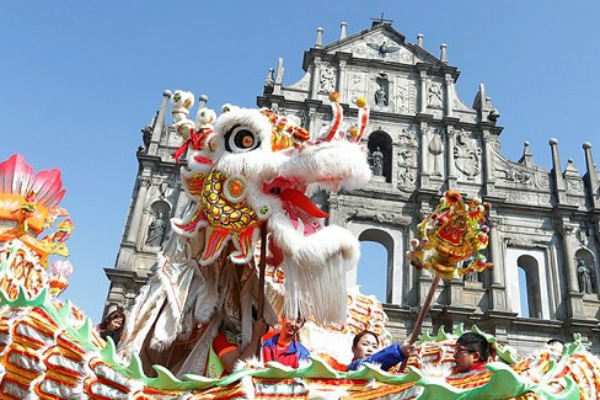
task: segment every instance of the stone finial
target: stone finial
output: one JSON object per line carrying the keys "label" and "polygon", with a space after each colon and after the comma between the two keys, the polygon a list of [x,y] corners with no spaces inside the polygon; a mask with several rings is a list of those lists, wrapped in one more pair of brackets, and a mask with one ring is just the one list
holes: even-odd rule
{"label": "stone finial", "polygon": [[417,36],[417,45],[422,48],[424,48],[424,35],[420,33]]}
{"label": "stone finial", "polygon": [[[561,174],[562,169],[559,156],[558,147],[558,141],[556,138],[552,138],[548,141],[551,147],[552,157],[552,165],[553,163],[552,175],[554,176],[556,187],[559,192],[565,190],[565,188],[562,173]],[[561,198],[559,194],[559,202]]]}
{"label": "stone finial", "polygon": [[323,32],[324,31],[322,27],[318,27],[317,30],[317,37],[316,41],[315,48],[319,49],[322,48]]}
{"label": "stone finial", "polygon": [[164,90],[163,92],[163,96],[168,97],[170,98],[172,95],[172,91],[171,91],[167,89],[168,90]]}
{"label": "stone finial", "polygon": [[530,149],[530,144],[529,140],[524,142],[524,147],[523,154],[521,158],[518,162],[521,164],[531,167],[533,166],[533,156]]}
{"label": "stone finial", "polygon": [[283,77],[284,73],[284,62],[283,58],[279,58],[275,76],[275,84],[282,84]]}
{"label": "stone finial", "polygon": [[264,94],[271,94],[273,91],[275,82],[274,73],[274,68],[269,68],[269,71],[265,80],[264,85]]}
{"label": "stone finial", "polygon": [[346,30],[347,26],[347,22],[341,22],[340,36],[340,40],[343,39],[345,39],[347,35]]}
{"label": "stone finial", "polygon": [[199,96],[199,107],[200,109],[205,107],[208,101],[208,96],[204,94],[203,94]]}
{"label": "stone finial", "polygon": [[447,45],[444,43],[443,42],[440,46],[440,59],[442,63],[448,63],[447,56]]}
{"label": "stone finial", "polygon": [[[586,173],[588,184],[589,184],[590,192],[594,194],[597,193],[598,187],[598,180],[596,166],[593,159],[592,146],[590,142],[586,142],[582,145],[585,152],[585,156],[587,175]],[[595,197],[592,194],[592,199],[595,207],[599,207],[600,205]]]}
{"label": "stone finial", "polygon": [[569,158],[571,159],[568,159],[567,164],[565,168],[564,175],[579,176],[579,172],[575,164],[573,159]]}

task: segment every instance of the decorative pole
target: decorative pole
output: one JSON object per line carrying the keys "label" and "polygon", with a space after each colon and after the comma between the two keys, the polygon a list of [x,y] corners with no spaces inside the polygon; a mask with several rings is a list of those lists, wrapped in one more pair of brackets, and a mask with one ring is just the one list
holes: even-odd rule
{"label": "decorative pole", "polygon": [[[426,298],[422,308],[420,312],[413,328],[413,331],[409,340],[409,344],[414,344],[422,332],[422,325],[426,315],[431,307],[431,304],[437,288],[439,285],[441,279],[439,276],[435,276]],[[406,367],[408,361],[408,357],[405,357],[401,365],[399,372],[402,373]]]}
{"label": "decorative pole", "polygon": [[[466,266],[459,264],[487,246],[489,228],[483,224],[486,220],[485,215],[489,212],[490,206],[477,197],[465,203],[460,193],[449,190],[444,194],[435,210],[418,225],[417,238],[411,241],[412,250],[407,252],[407,257],[418,270],[427,269],[433,274],[434,279],[414,327],[409,342],[414,345],[421,333],[423,321],[431,306],[437,287],[442,279],[451,280],[469,273],[482,271],[492,266],[480,253]],[[400,372],[404,371],[408,360],[407,356],[400,367]]]}
{"label": "decorative pole", "polygon": [[[259,278],[257,300],[257,308],[258,306],[257,315],[257,320],[264,317],[265,289],[266,258],[267,239],[267,235],[266,222],[261,225],[261,247],[260,251],[259,274]],[[261,354],[261,347],[259,346],[257,350],[257,357],[260,358]]]}

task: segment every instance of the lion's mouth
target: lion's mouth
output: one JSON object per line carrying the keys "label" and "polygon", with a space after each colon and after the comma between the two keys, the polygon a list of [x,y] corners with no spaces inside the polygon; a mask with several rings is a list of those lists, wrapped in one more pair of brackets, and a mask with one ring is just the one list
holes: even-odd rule
{"label": "lion's mouth", "polygon": [[279,177],[268,184],[264,185],[263,191],[268,194],[279,197],[281,199],[284,210],[287,214],[294,228],[306,236],[314,233],[321,229],[323,224],[323,219],[329,217],[329,214],[320,209],[309,197],[305,195],[306,187],[301,181],[294,179]]}

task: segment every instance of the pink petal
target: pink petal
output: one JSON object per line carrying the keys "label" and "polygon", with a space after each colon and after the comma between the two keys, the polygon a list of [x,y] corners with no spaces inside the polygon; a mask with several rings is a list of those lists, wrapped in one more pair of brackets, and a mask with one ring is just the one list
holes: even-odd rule
{"label": "pink petal", "polygon": [[50,199],[56,196],[62,188],[62,183],[60,170],[56,169],[51,169],[53,170],[48,171],[48,175],[46,179],[46,184],[43,185],[41,189],[36,196],[39,202],[44,205],[47,205]]}
{"label": "pink petal", "polygon": [[57,193],[50,198],[46,201],[46,208],[50,208],[59,204],[63,197],[66,192],[66,189],[63,189]]}
{"label": "pink petal", "polygon": [[12,182],[14,174],[15,168],[18,158],[23,157],[18,154],[14,154],[7,160],[3,161],[0,165],[0,190],[4,193],[12,194]]}
{"label": "pink petal", "polygon": [[12,193],[16,194],[27,195],[27,191],[31,181],[32,181],[34,172],[32,167],[28,164],[22,156],[19,156],[16,163],[14,173],[12,184]]}
{"label": "pink petal", "polygon": [[59,193],[62,188],[62,184],[60,170],[56,169],[53,169],[49,171],[39,171],[35,176],[33,181],[32,190],[36,199],[40,204],[45,205],[54,201],[53,198],[59,195]]}

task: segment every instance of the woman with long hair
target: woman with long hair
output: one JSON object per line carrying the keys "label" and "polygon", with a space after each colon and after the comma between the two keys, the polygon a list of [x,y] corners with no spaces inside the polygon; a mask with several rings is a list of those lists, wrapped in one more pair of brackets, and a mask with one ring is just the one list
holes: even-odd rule
{"label": "woman with long hair", "polygon": [[108,314],[104,319],[97,327],[101,337],[106,340],[110,336],[117,347],[121,337],[122,333],[124,329],[125,321],[125,314],[122,308],[117,308],[117,309]]}

